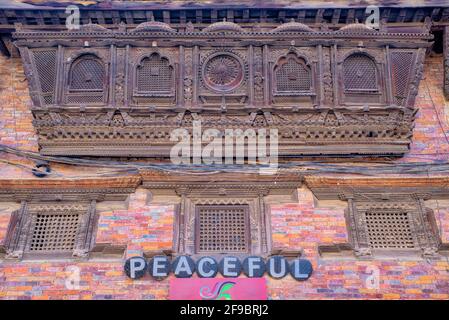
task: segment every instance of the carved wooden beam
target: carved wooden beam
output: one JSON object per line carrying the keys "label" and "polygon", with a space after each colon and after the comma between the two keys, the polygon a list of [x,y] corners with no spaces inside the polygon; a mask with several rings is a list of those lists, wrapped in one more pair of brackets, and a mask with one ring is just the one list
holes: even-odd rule
{"label": "carved wooden beam", "polygon": [[142,186],[151,189],[165,189],[169,188],[178,189],[183,188],[187,190],[196,189],[201,189],[202,194],[213,193],[218,194],[221,189],[223,193],[234,191],[241,195],[248,193],[256,193],[260,191],[272,189],[295,189],[300,187],[302,183],[302,176],[299,174],[276,173],[275,175],[264,175],[257,173],[228,172],[216,174],[186,174],[174,172],[164,172],[149,170],[141,170],[140,173],[142,177]]}
{"label": "carved wooden beam", "polygon": [[108,200],[125,200],[130,193],[133,193],[141,181],[140,176],[126,176],[115,178],[95,178],[73,179],[0,179],[0,201],[17,201],[30,200],[34,201],[51,200],[69,200],[90,199],[99,201]]}
{"label": "carved wooden beam", "polygon": [[318,199],[327,200],[333,199],[346,200],[349,198],[363,198],[363,195],[369,194],[371,198],[376,198],[382,200],[392,200],[402,198],[421,198],[425,200],[449,197],[449,177],[404,177],[398,178],[394,177],[372,178],[349,178],[306,176],[305,181],[306,185]]}

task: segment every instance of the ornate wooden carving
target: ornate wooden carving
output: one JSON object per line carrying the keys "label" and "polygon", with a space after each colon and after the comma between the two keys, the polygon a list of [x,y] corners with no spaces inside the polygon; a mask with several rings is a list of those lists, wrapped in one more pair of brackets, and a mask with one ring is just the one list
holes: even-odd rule
{"label": "ornate wooden carving", "polygon": [[[431,34],[418,32],[400,33],[373,30],[357,23],[346,26],[337,31],[327,30],[318,31],[302,23],[290,22],[271,29],[244,28],[233,22],[216,22],[205,28],[176,29],[161,22],[148,21],[131,30],[122,27],[114,31],[90,24],[77,31],[50,32],[18,30],[14,35],[21,52],[33,102],[34,124],[37,130],[42,154],[53,155],[127,156],[168,156],[173,143],[169,134],[180,125],[190,127],[192,118],[202,121],[203,129],[214,128],[222,131],[228,128],[278,129],[279,133],[279,156],[324,154],[402,155],[407,152],[411,141],[415,110],[414,101],[421,76],[425,50],[430,45]],[[82,70],[79,77],[73,78],[73,72]]]}

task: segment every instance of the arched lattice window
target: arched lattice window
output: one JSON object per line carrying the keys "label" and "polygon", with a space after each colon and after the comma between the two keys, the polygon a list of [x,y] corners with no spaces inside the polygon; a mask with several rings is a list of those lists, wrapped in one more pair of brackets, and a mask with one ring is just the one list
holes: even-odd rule
{"label": "arched lattice window", "polygon": [[375,62],[371,58],[364,54],[357,54],[352,55],[345,59],[343,64],[344,76],[344,85],[345,91],[378,91],[377,78],[377,70]]}
{"label": "arched lattice window", "polygon": [[170,65],[168,59],[161,57],[159,54],[155,53],[148,57],[145,57],[137,67],[137,77],[136,82],[137,92],[143,94],[169,95],[174,92],[174,82],[173,69]]}
{"label": "arched lattice window", "polygon": [[72,65],[70,74],[69,87],[70,91],[101,91],[104,89],[105,79],[105,67],[102,63],[96,56],[92,55],[83,55],[75,60]]}
{"label": "arched lattice window", "polygon": [[294,54],[290,54],[285,57],[281,58],[277,65],[275,69],[275,84],[276,92],[282,93],[295,92],[303,92],[311,90],[312,82],[310,68],[305,64],[304,60],[299,58]]}

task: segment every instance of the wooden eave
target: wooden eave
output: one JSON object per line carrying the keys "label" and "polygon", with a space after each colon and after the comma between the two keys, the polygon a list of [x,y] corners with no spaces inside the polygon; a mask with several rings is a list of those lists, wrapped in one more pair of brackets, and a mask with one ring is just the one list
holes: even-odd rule
{"label": "wooden eave", "polygon": [[284,173],[266,174],[237,172],[190,174],[185,174],[174,172],[163,172],[151,170],[141,170],[140,174],[142,178],[142,186],[148,188],[162,188],[195,187],[208,186],[212,188],[219,186],[228,187],[236,189],[246,189],[255,187],[280,188],[297,188],[301,186],[303,178],[301,174]]}
{"label": "wooden eave", "polygon": [[72,179],[68,178],[60,179],[0,179],[0,200],[10,201],[11,198],[19,201],[34,198],[38,199],[47,197],[50,200],[62,200],[69,199],[74,200],[79,198],[79,196],[91,195],[92,200],[121,199],[125,198],[129,193],[133,193],[142,181],[139,175],[127,176],[108,178],[88,178]]}
{"label": "wooden eave", "polygon": [[304,181],[305,185],[310,189],[318,199],[338,199],[356,194],[375,194],[387,196],[397,194],[426,194],[425,199],[436,198],[447,198],[449,195],[449,176],[433,177],[377,177],[373,178],[347,177],[333,177],[311,176],[305,176]]}

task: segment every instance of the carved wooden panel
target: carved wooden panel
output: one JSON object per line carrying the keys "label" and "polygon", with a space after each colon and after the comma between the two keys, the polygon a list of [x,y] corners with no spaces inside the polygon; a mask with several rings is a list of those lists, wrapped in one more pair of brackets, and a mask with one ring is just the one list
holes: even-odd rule
{"label": "carved wooden panel", "polygon": [[380,49],[364,48],[357,49],[347,48],[342,48],[337,50],[338,62],[337,71],[340,80],[339,85],[339,96],[341,104],[354,105],[363,105],[367,106],[374,105],[385,105],[387,100],[386,91],[387,84],[385,80],[385,76],[387,72],[386,67],[386,59],[384,50]]}
{"label": "carved wooden panel", "polygon": [[223,50],[218,49],[205,49],[200,51],[199,56],[198,76],[199,80],[199,102],[204,106],[214,106],[218,110],[222,109],[226,110],[227,106],[244,105],[248,100],[248,81],[249,67],[247,61],[247,50],[243,49],[233,49],[227,48]]}
{"label": "carved wooden panel", "polygon": [[132,89],[128,91],[132,94],[132,105],[153,106],[173,106],[176,100],[177,84],[176,80],[179,74],[177,65],[178,57],[177,55],[178,51],[174,49],[164,48],[158,49],[134,48],[130,51],[131,61],[128,65],[130,79],[127,81]]}

